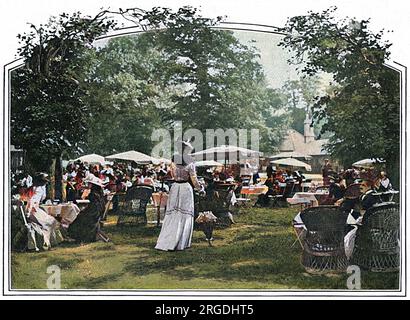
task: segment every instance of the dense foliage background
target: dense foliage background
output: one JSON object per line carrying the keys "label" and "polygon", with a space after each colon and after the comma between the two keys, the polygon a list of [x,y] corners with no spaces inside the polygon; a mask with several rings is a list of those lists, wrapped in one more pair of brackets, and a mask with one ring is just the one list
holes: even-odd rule
{"label": "dense foliage background", "polygon": [[[232,32],[214,28],[223,18],[212,19],[201,17],[195,8],[185,7],[175,12],[165,8],[155,8],[150,11],[130,9],[113,12],[103,11],[94,17],[84,16],[79,12],[71,15],[63,14],[40,26],[31,25],[30,31],[19,36],[21,43],[19,53],[26,61],[25,66],[12,72],[12,108],[11,116],[12,144],[25,149],[30,170],[47,170],[54,158],[56,178],[61,173],[60,158],[74,158],[79,154],[93,152],[105,155],[133,149],[148,153],[152,150],[151,132],[156,128],[171,129],[176,122],[182,121],[183,129],[196,128],[203,132],[207,129],[260,129],[260,150],[272,154],[280,143],[286,128],[291,127],[302,133],[306,110],[313,110],[314,125],[318,134],[330,137],[328,150],[346,166],[360,159],[374,157],[386,159],[389,173],[398,182],[400,127],[399,107],[399,75],[384,64],[388,60],[390,44],[382,41],[383,31],[375,34],[368,30],[369,21],[357,21],[353,19],[338,20],[334,17],[335,7],[325,11],[290,18],[283,30],[287,34],[279,45],[290,50],[292,57],[289,63],[298,65],[302,76],[299,81],[289,81],[280,89],[272,89],[268,85],[255,48],[240,43]],[[117,27],[112,15],[132,21],[148,32],[132,36],[113,38],[95,46],[94,39]],[[324,91],[318,80],[322,73],[331,74],[332,82]]]}

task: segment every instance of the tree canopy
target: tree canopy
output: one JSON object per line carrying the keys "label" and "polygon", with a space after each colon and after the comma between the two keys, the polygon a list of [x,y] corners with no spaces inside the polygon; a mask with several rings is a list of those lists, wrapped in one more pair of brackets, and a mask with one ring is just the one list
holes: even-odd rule
{"label": "tree canopy", "polygon": [[385,65],[390,55],[389,49],[392,44],[382,41],[383,31],[374,33],[369,30],[369,20],[358,21],[354,19],[347,19],[338,20],[333,16],[337,8],[333,7],[320,13],[310,12],[306,15],[293,17],[289,19],[283,31],[287,33],[280,45],[289,49],[294,54],[291,63],[302,63],[300,69],[304,75],[314,75],[320,72],[326,72],[332,74],[334,83],[331,91],[317,99],[314,108],[314,117],[318,120],[325,120],[322,132],[330,131],[334,133],[329,142],[328,150],[343,162],[347,166],[359,159],[374,157],[386,159],[390,175],[397,177],[398,172],[400,140],[400,113],[399,74]]}
{"label": "tree canopy", "polygon": [[141,17],[131,16],[141,25],[147,20],[152,29],[142,34],[113,39],[96,54],[95,61],[96,66],[90,77],[94,82],[91,98],[92,104],[105,107],[92,122],[88,149],[96,152],[107,151],[123,151],[136,148],[147,153],[152,146],[150,135],[152,129],[160,127],[171,129],[174,123],[181,121],[184,129],[195,128],[205,133],[205,129],[259,129],[262,137],[261,147],[270,151],[278,143],[284,127],[283,117],[275,115],[278,105],[278,101],[275,91],[268,88],[261,65],[257,61],[258,54],[254,48],[241,44],[231,32],[213,28],[221,19],[200,18],[196,9],[186,7],[180,9],[175,13],[163,8],[154,9]]}
{"label": "tree canopy", "polygon": [[29,154],[40,154],[59,157],[64,150],[80,150],[85,141],[88,123],[91,113],[84,101],[88,93],[86,71],[92,65],[88,53],[93,50],[91,45],[96,37],[105,33],[115,25],[113,21],[105,18],[100,14],[94,17],[83,16],[78,12],[72,15],[62,14],[57,18],[51,18],[47,24],[38,26],[30,25],[31,31],[18,36],[21,46],[18,52],[25,60],[25,66],[16,70],[12,75],[12,110],[11,117],[12,143],[27,150]]}
{"label": "tree canopy", "polygon": [[[280,45],[291,50],[293,57],[289,62],[300,64],[300,71],[307,77],[297,82],[288,82],[281,91],[269,89],[255,48],[240,43],[232,32],[216,28],[222,18],[209,19],[200,16],[195,8],[184,7],[174,12],[165,8],[155,8],[149,11],[130,9],[110,12],[133,22],[148,32],[137,35],[112,39],[100,47],[93,45],[95,39],[115,27],[116,21],[107,17],[108,11],[103,11],[94,17],[84,16],[79,12],[72,15],[63,14],[38,27],[32,24],[30,32],[19,36],[21,43],[19,53],[26,61],[25,67],[12,72],[12,142],[30,153],[58,157],[64,152],[72,153],[84,151],[106,153],[136,149],[148,153],[152,147],[151,134],[153,129],[161,127],[169,128],[178,121],[182,121],[183,129],[259,129],[261,134],[261,151],[272,151],[279,143],[290,116],[294,116],[292,127],[301,130],[301,104],[311,105],[316,123],[320,120],[322,133],[333,132],[328,149],[346,165],[361,158],[376,157],[386,158],[389,165],[397,164],[399,148],[399,76],[384,65],[389,56],[390,43],[381,42],[383,31],[375,34],[368,30],[369,21],[357,21],[353,19],[337,20],[333,16],[335,9],[290,18],[283,30],[287,33]],[[322,72],[330,73],[333,77],[332,89],[316,99],[317,75]]]}
{"label": "tree canopy", "polygon": [[93,116],[89,124],[86,151],[105,155],[134,149],[149,154],[153,145],[150,139],[152,130],[159,127],[161,123],[158,104],[166,98],[166,89],[159,85],[157,75],[161,69],[161,58],[158,52],[147,37],[128,36],[112,39],[102,48],[96,52],[93,58],[93,67],[89,75],[89,94],[87,102],[94,111]]}
{"label": "tree canopy", "polygon": [[315,98],[320,94],[319,84],[320,80],[318,76],[312,76],[310,77],[306,77],[299,80],[287,80],[278,93],[283,101],[282,103],[288,115],[290,122],[290,127],[303,134],[304,132],[304,123],[307,113],[311,113],[315,102]]}

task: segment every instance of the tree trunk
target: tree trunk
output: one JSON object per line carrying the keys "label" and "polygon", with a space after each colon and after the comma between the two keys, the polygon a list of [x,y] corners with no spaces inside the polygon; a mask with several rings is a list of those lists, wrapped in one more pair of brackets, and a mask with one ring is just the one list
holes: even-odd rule
{"label": "tree trunk", "polygon": [[62,201],[62,167],[61,152],[55,159],[54,182],[55,180],[55,191],[54,198],[59,200]]}
{"label": "tree trunk", "polygon": [[54,157],[51,161],[51,165],[49,169],[50,176],[49,174],[50,179],[49,186],[47,194],[47,197],[50,199],[54,199],[55,197],[55,160]]}

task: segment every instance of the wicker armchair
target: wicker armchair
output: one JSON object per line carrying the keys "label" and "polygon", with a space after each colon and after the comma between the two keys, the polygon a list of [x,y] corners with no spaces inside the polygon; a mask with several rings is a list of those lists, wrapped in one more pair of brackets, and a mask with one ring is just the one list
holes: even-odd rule
{"label": "wicker armchair", "polygon": [[302,260],[302,264],[308,272],[341,271],[345,271],[348,264],[344,249],[344,241],[345,229],[347,217],[347,213],[341,212],[337,206],[319,206],[304,209],[301,214],[301,218],[307,229],[305,237],[302,240],[303,247]]}
{"label": "wicker armchair", "polygon": [[364,269],[376,272],[389,272],[398,271],[400,266],[400,218],[399,205],[392,202],[388,202],[375,205],[366,211],[364,215],[362,224],[358,229],[355,241],[355,245],[352,258],[352,263],[358,265]]}
{"label": "wicker armchair", "polygon": [[126,201],[127,195],[127,193],[125,192],[118,192],[113,196],[116,197],[117,197],[117,210],[121,210],[119,208],[125,207],[124,206]]}
{"label": "wicker armchair", "polygon": [[147,205],[151,198],[152,194],[154,190],[152,186],[144,185],[138,185],[128,189],[126,195],[124,202],[120,203],[118,215],[117,225],[128,223],[147,224],[147,218],[146,213]]}

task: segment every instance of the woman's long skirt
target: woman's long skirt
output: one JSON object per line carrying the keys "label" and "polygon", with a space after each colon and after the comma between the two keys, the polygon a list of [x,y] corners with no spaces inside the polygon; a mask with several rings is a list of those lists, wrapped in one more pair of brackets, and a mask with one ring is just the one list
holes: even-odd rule
{"label": "woman's long skirt", "polygon": [[165,216],[163,221],[162,228],[155,247],[157,249],[166,251],[173,250],[183,250],[191,246],[191,242],[193,230],[194,204],[194,199],[192,187],[189,183],[174,183],[170,190]]}
{"label": "woman's long skirt", "polygon": [[[45,243],[41,245],[45,249],[50,249],[52,242],[57,243],[59,238],[56,234],[57,229],[59,226],[59,224],[55,218],[49,215],[42,209],[36,206],[31,214],[30,219],[33,222],[37,223],[40,227],[39,232],[41,231]],[[32,237],[29,236],[29,241],[28,248],[33,250],[36,246],[36,244],[31,242]]]}

